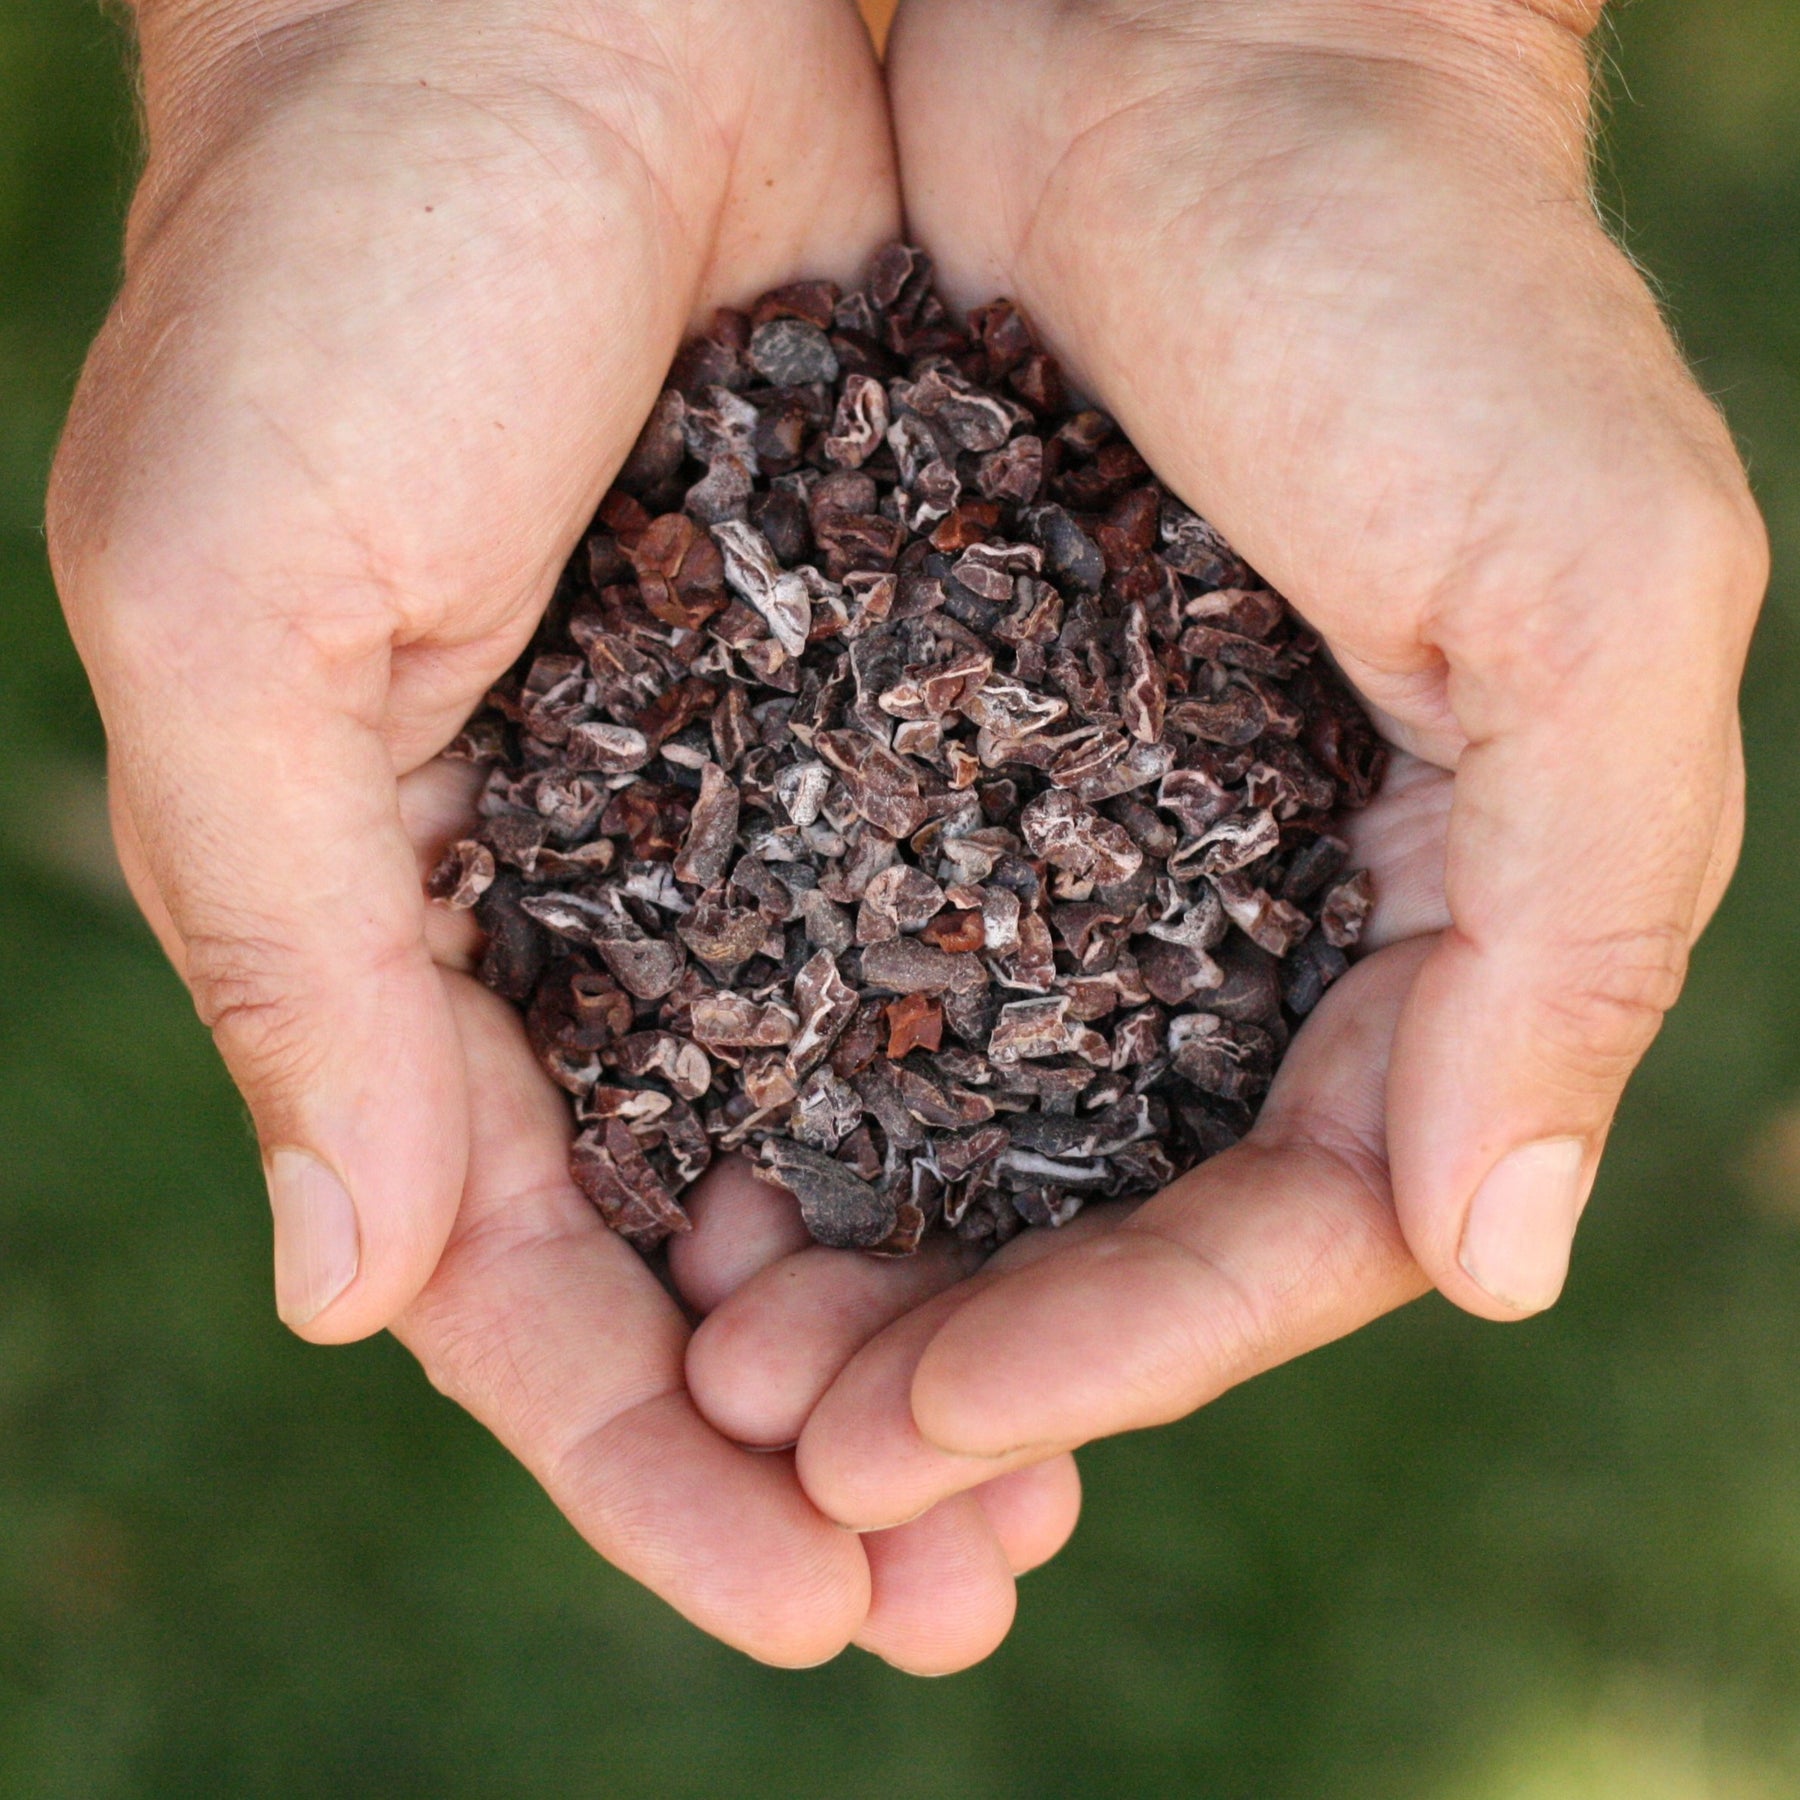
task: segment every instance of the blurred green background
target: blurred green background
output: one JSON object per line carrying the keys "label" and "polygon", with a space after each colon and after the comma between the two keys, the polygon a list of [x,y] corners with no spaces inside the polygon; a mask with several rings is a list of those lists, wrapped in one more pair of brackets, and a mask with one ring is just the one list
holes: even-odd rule
{"label": "blurred green background", "polygon": [[1632,1091],[1563,1307],[1527,1328],[1483,1328],[1433,1301],[1229,1397],[1186,1425],[1087,1452],[1088,1513],[1069,1551],[1025,1583],[1019,1628],[987,1666],[948,1682],[912,1682],[855,1653],[807,1676],[766,1672],[701,1638],[592,1557],[522,1473],[385,1341],[326,1355],[287,1339],[269,1308],[265,1209],[247,1127],[178,986],[118,893],[103,844],[97,725],[44,568],[39,496],[62,406],[112,283],[136,143],[119,32],[84,0],[4,0],[0,46],[0,1794],[11,1800],[281,1796],[1034,1796],[1164,1794],[1298,1800],[1760,1800],[1800,1793],[1800,329],[1800,13],[1791,0],[1639,0],[1612,30],[1607,180],[1614,210],[1744,442],[1776,537],[1778,578],[1747,688],[1752,824],[1740,880],[1697,958],[1691,989]]}

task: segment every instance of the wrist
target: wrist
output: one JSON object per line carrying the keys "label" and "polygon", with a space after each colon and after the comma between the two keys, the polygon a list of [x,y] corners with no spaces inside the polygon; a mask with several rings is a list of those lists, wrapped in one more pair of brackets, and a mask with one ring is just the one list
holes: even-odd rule
{"label": "wrist", "polygon": [[725,181],[725,155],[692,71],[678,59],[690,33],[671,28],[671,16],[700,0],[335,0],[136,0],[148,162],[131,213],[127,253],[203,184],[232,206],[250,168],[261,186],[379,177],[380,171],[480,163],[497,177],[515,162],[536,160],[546,193],[635,151],[645,166],[665,171],[662,198],[701,211]]}
{"label": "wrist", "polygon": [[[1088,71],[1065,93],[1067,119],[1111,108],[1120,94],[1178,96],[1189,134],[1242,140],[1243,149],[1286,134],[1334,136],[1366,126],[1430,139],[1440,155],[1490,163],[1503,179],[1585,200],[1589,173],[1591,78],[1585,35],[1598,22],[1605,0],[1096,0],[1074,12],[1058,0],[1037,0],[1038,25],[1023,41],[1041,45],[1048,60]],[[912,0],[921,12],[940,12],[957,0]],[[1228,141],[1219,147],[1228,164],[1235,156]]]}

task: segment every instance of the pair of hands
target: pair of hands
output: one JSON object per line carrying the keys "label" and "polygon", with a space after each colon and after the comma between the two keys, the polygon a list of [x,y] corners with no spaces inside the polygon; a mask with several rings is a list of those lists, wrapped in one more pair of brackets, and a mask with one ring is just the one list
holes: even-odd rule
{"label": "pair of hands", "polygon": [[[905,0],[884,77],[846,0],[138,0],[150,158],[130,219],[125,287],[86,369],[52,484],[51,554],[110,735],[116,829],[130,882],[251,1104],[270,1175],[281,1315],[319,1343],[393,1327],[441,1386],[500,1436],[598,1549],[707,1629],[769,1661],[804,1665],[855,1641],[909,1670],[952,1670],[987,1654],[1011,1622],[1014,1577],[1061,1546],[1080,1505],[1070,1448],[1097,1435],[1166,1420],[1435,1286],[1484,1317],[1517,1318],[1554,1300],[1612,1110],[1730,873],[1742,819],[1735,689],[1767,570],[1763,535],[1728,436],[1588,202],[1584,0]],[[899,1265],[808,1247],[790,1206],[731,1164],[708,1176],[670,1266],[678,1303],[569,1185],[566,1105],[533,1066],[515,1017],[470,979],[469,923],[425,908],[419,872],[468,817],[469,775],[435,756],[523,644],[692,322],[798,273],[854,280],[869,249],[900,231],[901,199],[956,302],[1010,294],[1149,458],[1320,630],[1403,754],[1356,842],[1381,896],[1362,960],[1301,1031],[1252,1138],[1139,1209],[1021,1238],[976,1271],[947,1240]]]}

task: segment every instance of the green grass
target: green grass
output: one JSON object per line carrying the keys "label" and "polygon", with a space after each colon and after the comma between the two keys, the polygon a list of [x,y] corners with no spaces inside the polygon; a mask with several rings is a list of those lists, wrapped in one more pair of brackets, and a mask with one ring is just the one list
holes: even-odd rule
{"label": "green grass", "polygon": [[912,1683],[855,1654],[811,1675],[775,1675],[710,1644],[595,1560],[518,1469],[384,1341],[326,1355],[289,1340],[268,1306],[266,1215],[243,1115],[145,931],[48,840],[32,794],[97,766],[98,730],[43,567],[38,498],[60,407],[108,290],[135,150],[118,33],[79,0],[10,0],[0,19],[0,1581],[0,1793],[12,1800],[402,1796],[1070,1796],[1173,1793],[1261,1800],[1757,1800],[1800,1790],[1800,1176],[1754,1149],[1800,1104],[1800,584],[1800,20],[1786,0],[1641,0],[1618,25],[1609,167],[1618,214],[1745,443],[1777,537],[1778,583],[1747,688],[1753,815],[1741,879],[1697,959],[1692,987],[1631,1094],[1564,1307],[1528,1328],[1484,1329],[1432,1301],[1227,1398],[1194,1421],[1087,1452],[1088,1514],[1068,1553],[1025,1584],[1019,1629],[990,1664],[946,1683]]}

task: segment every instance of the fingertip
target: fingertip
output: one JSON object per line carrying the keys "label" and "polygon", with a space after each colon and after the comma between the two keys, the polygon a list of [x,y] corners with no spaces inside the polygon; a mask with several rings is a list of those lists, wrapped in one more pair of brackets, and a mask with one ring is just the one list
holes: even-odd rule
{"label": "fingertip", "polygon": [[754,1275],[700,1323],[688,1348],[687,1380],[701,1413],[723,1434],[749,1446],[784,1446],[796,1442],[818,1402],[848,1362],[894,1319],[957,1281],[969,1266],[958,1246],[940,1238],[910,1258],[886,1260],[810,1245]]}
{"label": "fingertip", "polygon": [[1465,1220],[1457,1258],[1459,1270],[1475,1284],[1481,1315],[1511,1320],[1532,1317],[1555,1305],[1566,1283],[1577,1224],[1584,1209],[1594,1174],[1586,1144],[1578,1138],[1560,1138],[1524,1145],[1502,1156],[1477,1187]]}
{"label": "fingertip", "polygon": [[1012,1465],[1004,1460],[948,1454],[920,1436],[908,1398],[921,1350],[963,1297],[948,1292],[904,1315],[852,1357],[809,1414],[796,1447],[796,1466],[803,1489],[821,1512],[856,1531],[886,1530],[914,1520],[938,1502],[1006,1472]]}
{"label": "fingertip", "polygon": [[862,1537],[871,1577],[870,1613],[853,1641],[900,1671],[922,1677],[958,1673],[987,1658],[1004,1640],[1017,1613],[1017,1588],[1000,1541],[979,1503],[966,1493],[943,1501],[912,1522]]}
{"label": "fingertip", "polygon": [[754,1659],[770,1667],[799,1672],[831,1663],[853,1644],[866,1625],[872,1603],[872,1578],[867,1555],[858,1537],[818,1519],[815,1544],[802,1547],[801,1555],[811,1554],[813,1569],[787,1572],[779,1592],[771,1590],[738,1614],[739,1647]]}
{"label": "fingertip", "polygon": [[722,1440],[694,1411],[686,1395],[675,1391],[621,1414],[550,1473],[545,1486],[602,1555],[677,1605],[694,1623],[757,1660],[784,1669],[816,1666],[840,1654],[863,1627],[872,1605],[872,1575],[861,1540],[823,1518],[800,1491],[789,1455],[752,1455]]}
{"label": "fingertip", "polygon": [[1082,1502],[1081,1482],[1074,1455],[1065,1453],[986,1482],[971,1491],[989,1521],[1015,1578],[1043,1565],[1060,1552],[1076,1529]]}
{"label": "fingertip", "polygon": [[320,1320],[356,1279],[361,1261],[360,1229],[354,1204],[340,1176],[327,1163],[301,1147],[282,1146],[265,1155],[264,1168],[273,1224],[276,1314],[289,1329],[311,1342],[334,1342],[330,1322]]}
{"label": "fingertip", "polygon": [[912,1421],[924,1442],[945,1456],[986,1461],[1042,1456],[1063,1445],[1135,1425],[1157,1423],[1188,1409],[1177,1402],[1140,1417],[1145,1396],[1162,1396],[1177,1364],[1199,1366],[1168,1270],[1172,1247],[1161,1237],[1126,1228],[1072,1247],[1064,1255],[1011,1272],[959,1308],[925,1344],[912,1375],[909,1393]]}
{"label": "fingertip", "polygon": [[1487,952],[1452,932],[1427,957],[1400,1020],[1389,1083],[1389,1137],[1396,1216],[1410,1250],[1428,1279],[1457,1307],[1492,1322],[1519,1322],[1553,1307],[1568,1279],[1576,1233],[1590,1195],[1624,1065],[1616,1060],[1579,1074],[1550,1044],[1550,1032],[1533,1016],[1548,1007],[1580,1009],[1578,997],[1547,1001],[1527,968],[1508,981]]}
{"label": "fingertip", "polygon": [[803,1271],[790,1259],[758,1277],[739,1294],[703,1319],[688,1343],[685,1371],[689,1389],[702,1416],[727,1438],[750,1447],[773,1448],[793,1444],[804,1424],[822,1378],[813,1378],[804,1367],[806,1344],[796,1345],[789,1336],[793,1323],[781,1292],[804,1281]]}
{"label": "fingertip", "polygon": [[996,1395],[982,1359],[985,1323],[979,1314],[956,1331],[949,1324],[922,1352],[910,1386],[910,1404],[913,1424],[927,1447],[950,1457],[986,1459],[1001,1456],[1014,1446],[1007,1440],[1018,1435],[1006,1426],[1008,1408],[1004,1391]]}
{"label": "fingertip", "polygon": [[283,1091],[266,1128],[264,1166],[274,1230],[275,1303],[278,1317],[307,1342],[348,1344],[386,1328],[414,1301],[433,1275],[455,1223],[468,1169],[468,1069],[462,1040],[438,971],[421,957],[418,967],[382,985],[389,1010],[386,1028],[347,1031],[328,1077]]}

